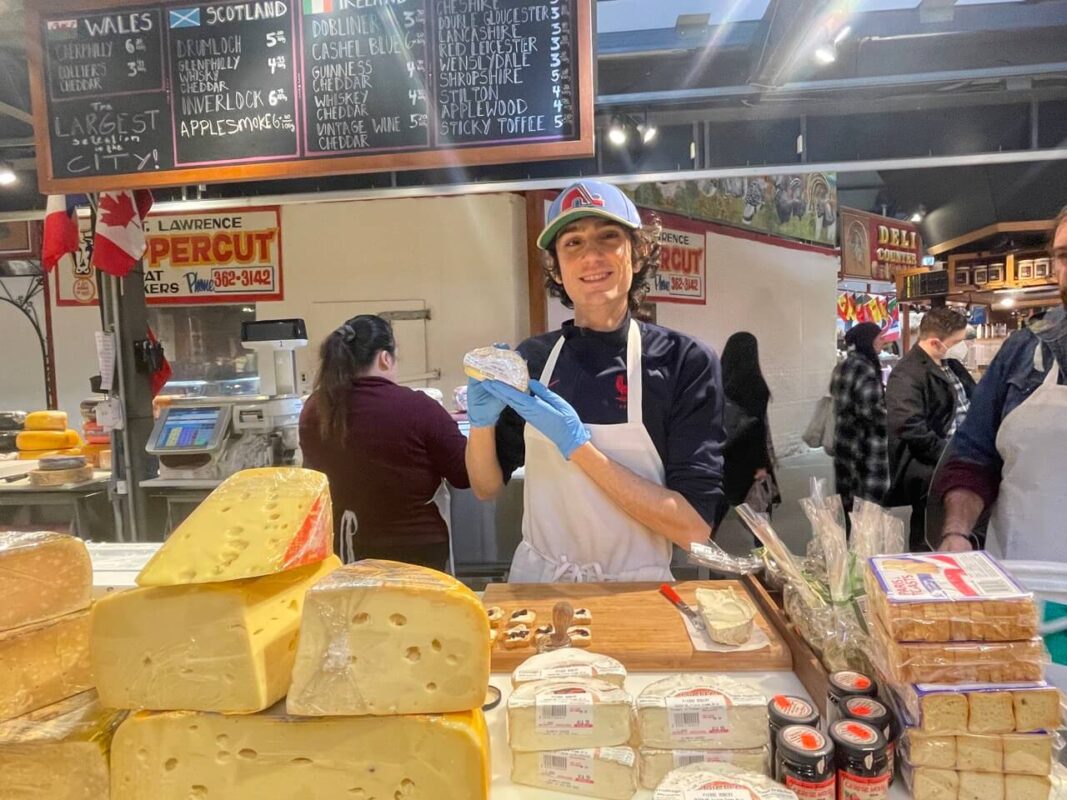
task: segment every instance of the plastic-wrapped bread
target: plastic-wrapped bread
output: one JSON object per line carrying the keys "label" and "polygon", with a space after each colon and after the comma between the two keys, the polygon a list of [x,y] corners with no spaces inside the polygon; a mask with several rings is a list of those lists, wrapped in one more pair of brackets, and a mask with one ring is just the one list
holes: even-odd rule
{"label": "plastic-wrapped bread", "polygon": [[1038,620],[1033,596],[1019,585],[992,556],[983,551],[965,553],[907,554],[874,557],[869,560],[865,578],[869,606],[892,639],[899,642],[1005,642],[1031,639],[1038,635]]}
{"label": "plastic-wrapped bread", "polygon": [[463,362],[464,372],[470,377],[476,380],[495,380],[509,385],[521,392],[527,392],[529,388],[529,375],[527,363],[520,354],[513,350],[494,347],[482,347],[469,352],[464,357]]}
{"label": "plastic-wrapped bread", "polygon": [[596,678],[622,687],[628,674],[622,663],[611,657],[575,648],[562,648],[532,656],[515,669],[512,676],[513,687],[540,680],[547,680],[577,678]]}
{"label": "plastic-wrapped bread", "polygon": [[561,791],[570,794],[613,800],[630,800],[637,790],[638,776],[636,755],[630,747],[608,747],[604,748],[513,753],[512,781],[517,784]]}
{"label": "plastic-wrapped bread", "polygon": [[32,800],[39,797],[54,800],[99,800],[110,797],[109,754],[113,733],[128,712],[103,708],[94,691],[87,691],[65,700],[0,724],[0,796],[7,800]]}
{"label": "plastic-wrapped bread", "polygon": [[642,747],[639,751],[640,774],[642,788],[655,789],[667,774],[676,769],[693,764],[709,764],[722,763],[731,764],[752,773],[763,774],[767,773],[769,768],[769,747],[763,747],[739,750],[670,750]]}
{"label": "plastic-wrapped bread", "polygon": [[288,713],[313,716],[334,715],[383,715],[457,712],[480,708],[484,700],[490,669],[490,621],[477,595],[452,576],[428,568],[390,561],[366,560],[342,567],[307,592],[295,666],[287,700]]}
{"label": "plastic-wrapped bread", "polygon": [[705,797],[710,800],[720,798],[743,798],[747,800],[797,800],[797,794],[766,776],[747,771],[730,764],[716,763],[696,763],[672,771],[661,781],[654,794],[654,800],[694,800]]}
{"label": "plastic-wrapped bread", "polygon": [[1008,642],[953,642],[945,643],[923,642],[904,643],[893,641],[885,631],[878,619],[871,621],[871,659],[889,681],[898,685],[929,682],[950,684],[975,683],[1015,683],[1042,681],[1049,657],[1042,638]]}
{"label": "plastic-wrapped bread", "polygon": [[768,744],[769,738],[767,699],[756,687],[724,676],[683,673],[666,677],[647,686],[637,698],[636,705],[642,745],[649,748],[706,750],[759,748]]}
{"label": "plastic-wrapped bread", "polygon": [[971,734],[955,735],[932,735],[913,728],[906,728],[900,737],[899,747],[904,761],[914,767],[1008,774],[1048,775],[1063,748],[1063,739],[1058,733],[1021,733],[982,735]]}
{"label": "plastic-wrapped bread", "polygon": [[88,608],[91,600],[93,580],[92,564],[84,542],[73,536],[49,531],[27,532],[0,532],[0,632],[53,619]]}
{"label": "plastic-wrapped bread", "polygon": [[1058,689],[1044,682],[995,684],[984,683],[966,684],[919,684],[894,687],[896,696],[903,705],[909,725],[933,734],[1000,733],[1058,730],[1062,725],[1061,693]]}
{"label": "plastic-wrapped bread", "polygon": [[575,678],[573,679],[545,680],[522,684],[512,692],[508,702],[508,739],[513,751],[542,751],[581,748],[615,747],[629,743],[632,731],[632,697],[620,687],[602,680]]}

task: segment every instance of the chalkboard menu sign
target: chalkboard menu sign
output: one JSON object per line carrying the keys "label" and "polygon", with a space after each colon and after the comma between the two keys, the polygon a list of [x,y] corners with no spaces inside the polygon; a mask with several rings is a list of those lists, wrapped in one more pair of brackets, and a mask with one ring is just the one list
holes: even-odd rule
{"label": "chalkboard menu sign", "polygon": [[920,298],[926,298],[943,296],[949,294],[949,272],[945,270],[932,271],[912,273],[904,275],[901,280],[899,299],[905,301]]}
{"label": "chalkboard menu sign", "polygon": [[46,192],[83,191],[582,157],[593,154],[593,103],[592,0],[219,0],[209,3],[116,4],[115,0],[29,0],[27,12],[31,41],[31,80],[41,189]]}

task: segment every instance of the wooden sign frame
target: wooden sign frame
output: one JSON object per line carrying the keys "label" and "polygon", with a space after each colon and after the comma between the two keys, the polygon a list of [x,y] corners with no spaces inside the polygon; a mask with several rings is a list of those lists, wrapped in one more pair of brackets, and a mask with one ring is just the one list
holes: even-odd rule
{"label": "wooden sign frame", "polygon": [[[126,5],[120,0],[26,0],[27,52],[37,158],[39,190],[43,193],[72,193],[277,179],[290,179],[348,174],[431,169],[590,157],[595,154],[595,55],[592,0],[577,0],[575,71],[577,81],[576,114],[579,137],[566,141],[443,148],[369,155],[306,158],[258,163],[170,169],[150,172],[68,178],[57,178],[53,174],[46,87],[44,44],[40,28],[41,16],[104,10]],[[127,7],[181,5],[180,0],[129,3]],[[293,0],[295,8],[301,0]]]}

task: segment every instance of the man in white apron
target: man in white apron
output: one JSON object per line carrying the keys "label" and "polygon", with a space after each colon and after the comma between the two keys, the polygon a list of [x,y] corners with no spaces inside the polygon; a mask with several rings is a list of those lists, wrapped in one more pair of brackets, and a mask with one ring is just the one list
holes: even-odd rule
{"label": "man in white apron", "polygon": [[945,517],[940,544],[942,551],[964,551],[980,544],[971,532],[987,508],[992,512],[985,547],[1005,559],[1067,562],[1067,479],[1064,472],[1064,456],[1067,451],[1067,327],[1067,207],[1058,216],[1050,244],[1064,306],[1048,313],[1043,319],[1012,335],[1001,349],[977,389],[968,416],[953,441],[951,457],[946,461],[936,487],[944,495]]}
{"label": "man in white apron", "polygon": [[637,581],[671,580],[672,542],[686,549],[693,541],[707,541],[722,497],[722,388],[718,359],[709,349],[688,336],[630,318],[648,290],[659,257],[658,224],[645,229],[633,203],[615,187],[595,181],[579,181],[563,191],[549,209],[549,223],[537,241],[545,253],[546,286],[575,312],[575,319],[561,330],[524,341],[517,350],[531,366],[531,395],[494,381],[468,383],[471,430],[466,461],[474,492],[484,500],[495,496],[515,468],[525,464],[523,538],[514,556],[510,582]]}

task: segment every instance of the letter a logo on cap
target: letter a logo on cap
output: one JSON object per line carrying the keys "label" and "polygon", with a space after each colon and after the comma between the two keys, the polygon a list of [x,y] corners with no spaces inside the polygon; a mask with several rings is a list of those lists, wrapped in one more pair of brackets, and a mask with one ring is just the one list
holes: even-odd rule
{"label": "letter a logo on cap", "polygon": [[583,183],[577,183],[562,198],[560,206],[560,212],[578,208],[590,206],[603,207],[605,204],[601,195],[591,193]]}

